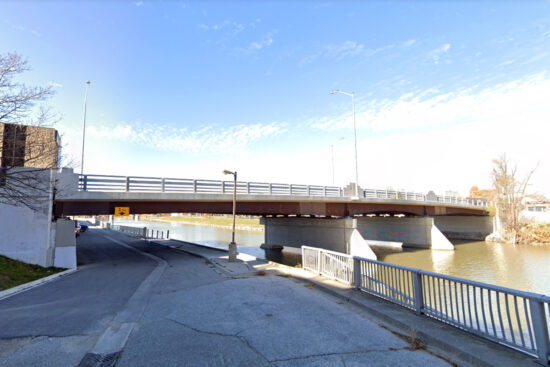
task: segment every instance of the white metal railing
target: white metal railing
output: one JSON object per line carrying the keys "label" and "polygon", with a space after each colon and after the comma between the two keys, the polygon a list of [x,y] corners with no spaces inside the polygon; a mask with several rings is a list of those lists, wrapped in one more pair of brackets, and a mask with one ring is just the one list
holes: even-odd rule
{"label": "white metal railing", "polygon": [[321,249],[303,246],[302,251],[303,268],[323,274],[322,265],[326,258],[346,258],[348,261],[331,261],[329,274],[348,274],[351,268],[352,277],[338,276],[338,280],[352,285],[356,288],[413,310],[418,314],[422,314],[454,326],[466,331],[537,357],[542,364],[548,366],[549,360],[550,340],[550,297],[544,295],[521,291],[432,272],[332,252]]}
{"label": "white metal railing", "polygon": [[[100,175],[79,175],[79,191],[98,192],[152,192],[232,194],[234,181],[147,177]],[[329,186],[251,182],[237,182],[236,190],[238,194],[285,195],[328,197],[344,197],[344,188]],[[449,196],[439,196],[429,197],[425,194],[412,192],[387,190],[364,189],[362,193],[362,197],[387,201],[393,200],[400,201],[435,202],[464,206],[487,207],[487,201],[482,199],[460,198]]]}
{"label": "white metal railing", "polygon": [[326,250],[322,250],[312,247],[302,246],[302,256],[303,268],[310,270],[339,281],[349,284],[353,284],[353,258],[348,255],[336,252]]}
{"label": "white metal railing", "polygon": [[135,237],[146,239],[169,239],[169,230],[165,231],[161,230],[156,230],[145,227],[138,227],[119,225],[108,223],[106,223],[106,228],[126,234],[130,236]]}

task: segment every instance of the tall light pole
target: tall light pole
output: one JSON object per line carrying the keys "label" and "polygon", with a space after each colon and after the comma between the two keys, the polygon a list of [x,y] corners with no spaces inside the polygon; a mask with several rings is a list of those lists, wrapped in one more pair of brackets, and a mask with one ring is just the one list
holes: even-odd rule
{"label": "tall light pole", "polygon": [[[331,154],[332,172],[332,184],[335,185],[335,173],[334,156],[334,144],[335,143],[331,144]],[[345,140],[344,139],[344,137],[340,137],[337,141]]]}
{"label": "tall light pole", "polygon": [[229,246],[229,262],[235,262],[236,258],[237,250],[235,240],[235,228],[236,206],[236,196],[237,176],[237,172],[235,171],[224,170],[222,174],[229,175],[229,174],[234,176],[233,193],[233,212],[232,235],[232,240]]}
{"label": "tall light pole", "polygon": [[338,93],[346,95],[351,97],[352,99],[353,122],[354,134],[355,156],[355,196],[359,198],[358,185],[358,170],[357,149],[356,127],[355,111],[354,94],[355,93],[349,93],[338,90],[333,90],[329,93],[334,94]]}
{"label": "tall light pole", "polygon": [[83,174],[84,161],[85,141],[86,118],[86,108],[87,104],[88,88],[91,82],[88,80],[86,83],[86,89],[84,103],[83,125],[83,136],[82,149],[81,164],[81,168],[80,173]]}

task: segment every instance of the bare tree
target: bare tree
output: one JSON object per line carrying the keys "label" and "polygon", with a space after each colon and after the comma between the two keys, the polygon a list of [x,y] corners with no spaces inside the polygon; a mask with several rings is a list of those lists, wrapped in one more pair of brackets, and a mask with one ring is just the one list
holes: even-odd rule
{"label": "bare tree", "polygon": [[505,154],[493,160],[494,165],[491,174],[492,182],[494,190],[494,200],[505,229],[505,238],[515,244],[520,226],[520,214],[524,207],[524,200],[528,184],[535,170],[535,169],[528,172],[523,179],[518,178],[517,165],[511,166]]}
{"label": "bare tree", "polygon": [[50,184],[45,179],[51,169],[57,169],[60,163],[59,146],[60,139],[55,129],[44,129],[52,126],[58,119],[47,106],[40,104],[53,95],[52,87],[29,87],[17,81],[16,77],[30,69],[27,61],[15,52],[4,55],[0,55],[0,203],[20,206],[24,205],[33,210],[43,209],[51,196]]}

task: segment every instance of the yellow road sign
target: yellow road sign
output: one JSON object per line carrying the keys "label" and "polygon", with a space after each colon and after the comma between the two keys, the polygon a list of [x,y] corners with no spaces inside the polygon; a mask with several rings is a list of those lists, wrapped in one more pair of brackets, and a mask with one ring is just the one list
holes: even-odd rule
{"label": "yellow road sign", "polygon": [[117,216],[129,216],[130,214],[130,208],[128,207],[115,207],[114,215]]}

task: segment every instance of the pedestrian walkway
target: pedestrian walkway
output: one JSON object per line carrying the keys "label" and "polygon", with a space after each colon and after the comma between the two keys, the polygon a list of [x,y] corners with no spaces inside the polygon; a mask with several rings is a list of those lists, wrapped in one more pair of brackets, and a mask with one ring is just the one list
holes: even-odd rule
{"label": "pedestrian walkway", "polygon": [[486,340],[477,337],[437,321],[418,316],[412,312],[403,308],[370,295],[364,292],[358,291],[348,285],[302,269],[283,265],[256,258],[247,254],[238,254],[238,262],[232,263],[228,262],[227,251],[175,240],[157,241],[163,245],[172,247],[207,259],[219,269],[232,276],[245,276],[259,271],[282,276],[290,277],[304,281],[322,291],[344,301],[357,312],[393,331],[409,339],[413,334],[417,341],[452,361],[480,366],[534,366],[533,358]]}

